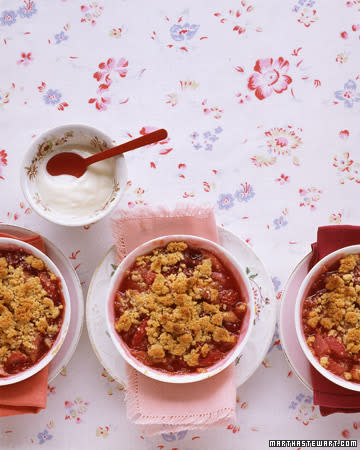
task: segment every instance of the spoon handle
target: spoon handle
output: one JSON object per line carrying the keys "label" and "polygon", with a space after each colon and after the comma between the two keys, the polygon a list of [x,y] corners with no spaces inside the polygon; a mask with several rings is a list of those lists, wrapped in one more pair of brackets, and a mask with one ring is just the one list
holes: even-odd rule
{"label": "spoon handle", "polygon": [[123,153],[163,140],[167,138],[167,131],[164,129],[160,129],[135,139],[126,143],[121,144],[112,148],[95,154],[85,159],[86,166],[105,159],[122,154]]}

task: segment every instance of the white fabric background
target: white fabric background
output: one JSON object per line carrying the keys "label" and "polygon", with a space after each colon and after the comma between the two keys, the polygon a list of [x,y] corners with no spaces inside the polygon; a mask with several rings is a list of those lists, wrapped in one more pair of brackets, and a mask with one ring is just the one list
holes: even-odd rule
{"label": "white fabric background", "polygon": [[[248,241],[267,266],[274,280],[278,298],[293,267],[309,250],[318,226],[333,223],[358,224],[359,163],[360,61],[360,6],[359,1],[291,0],[207,1],[189,2],[107,0],[34,0],[0,0],[0,221],[34,229],[51,240],[68,255],[80,250],[73,263],[77,268],[85,293],[93,271],[111,243],[108,218],[86,229],[73,229],[52,225],[28,210],[19,183],[19,169],[23,155],[35,135],[61,124],[82,123],[95,126],[119,142],[138,135],[142,127],[165,127],[169,133],[169,143],[138,150],[126,156],[130,182],[119,206],[135,209],[138,204],[174,206],[179,200],[191,204],[215,204],[217,221]],[[59,376],[51,385],[47,409],[38,415],[0,419],[0,442],[2,448],[28,449],[39,445],[51,449],[193,449],[268,448],[268,439],[321,439],[360,438],[359,415],[334,415],[324,419],[312,404],[311,395],[290,370],[279,345],[272,346],[266,359],[252,378],[239,389],[237,422],[227,428],[198,433],[190,432],[148,439],[126,420],[123,393],[104,377],[84,329],[80,344],[64,376]],[[247,85],[257,61],[272,57],[274,65],[280,57],[289,63],[287,74],[292,80],[285,90],[260,100]],[[108,58],[128,60],[126,77],[111,71],[112,85],[102,94],[111,100],[101,112],[88,100],[99,97],[99,84],[93,75]],[[53,104],[44,101],[49,89],[61,93],[61,99]],[[350,79],[352,100],[347,107],[341,92]],[[251,158],[274,158],[273,165],[257,167]],[[211,150],[205,150],[207,131],[218,137]],[[73,418],[66,420],[69,410],[64,403],[78,399]],[[15,11],[14,23],[1,21],[4,11]],[[187,24],[196,26],[176,40]],[[28,6],[27,16],[18,10]],[[22,52],[31,56],[22,62]],[[240,35],[236,26],[245,29]],[[305,16],[315,20],[309,24]]]}

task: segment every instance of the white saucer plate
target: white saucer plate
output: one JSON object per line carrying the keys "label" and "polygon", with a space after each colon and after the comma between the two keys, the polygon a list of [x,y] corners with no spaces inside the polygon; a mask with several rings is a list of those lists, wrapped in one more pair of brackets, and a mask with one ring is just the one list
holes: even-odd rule
{"label": "white saucer plate", "polygon": [[308,253],[297,265],[290,276],[284,289],[282,296],[279,319],[279,332],[281,345],[291,367],[300,380],[308,389],[312,391],[310,364],[302,350],[297,337],[295,326],[295,304],[297,293],[302,282],[308,272],[308,268],[312,253]]}
{"label": "white saucer plate", "polygon": [[[237,386],[242,385],[255,371],[264,359],[272,340],[275,328],[276,318],[276,306],[273,285],[270,277],[261,261],[247,244],[234,234],[218,226],[220,243],[224,248],[230,251],[247,273],[253,290],[255,303],[255,319],[253,329],[244,351],[236,361],[236,374]],[[126,362],[117,351],[106,329],[105,314],[105,307],[106,295],[112,274],[116,267],[116,250],[114,245],[107,252],[95,271],[89,286],[86,305],[86,315],[87,327],[91,344],[100,362],[107,372],[121,385],[126,386]]]}
{"label": "white saucer plate", "polygon": [[[84,313],[84,306],[82,289],[77,275],[73,267],[68,259],[55,245],[42,236],[45,245],[46,253],[58,268],[63,276],[68,288],[71,304],[71,316],[70,323],[66,337],[59,351],[49,364],[48,382],[51,382],[69,362],[74,353],[80,338],[83,323]],[[4,224],[0,224],[0,233],[4,233],[13,235],[19,238],[26,237],[34,234],[38,234],[38,232],[15,226]]]}

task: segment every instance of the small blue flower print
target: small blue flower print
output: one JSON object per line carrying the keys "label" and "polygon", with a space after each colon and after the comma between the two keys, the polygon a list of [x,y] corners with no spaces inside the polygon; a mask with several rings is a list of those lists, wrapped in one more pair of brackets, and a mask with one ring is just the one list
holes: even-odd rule
{"label": "small blue flower print", "polygon": [[61,99],[62,95],[59,91],[51,89],[49,89],[43,98],[46,104],[55,104],[59,103],[60,99]]}
{"label": "small blue flower print", "polygon": [[53,436],[49,434],[48,430],[45,429],[43,432],[38,433],[37,438],[38,436],[39,442],[39,444],[44,444],[47,440],[51,440]]}
{"label": "small blue flower print", "polygon": [[6,11],[8,10],[4,11],[0,17],[0,23],[3,25],[7,25],[9,26],[16,22],[16,15],[15,11]]}
{"label": "small blue flower print", "polygon": [[292,10],[293,12],[297,12],[299,11],[301,7],[306,7],[311,8],[315,5],[315,1],[313,0],[298,0],[298,3],[295,5],[294,6]]}
{"label": "small blue flower print", "polygon": [[296,397],[296,401],[292,401],[289,406],[289,409],[293,409],[302,408],[304,407],[304,404],[312,404],[313,398],[311,395],[305,395],[301,393],[299,393]]}
{"label": "small blue flower print", "polygon": [[68,39],[68,36],[63,32],[65,31],[61,31],[61,32],[57,34],[54,36],[56,41],[55,44],[59,44],[64,41]]}
{"label": "small blue flower print", "polygon": [[217,201],[219,209],[229,209],[234,206],[234,199],[232,195],[230,194],[221,194],[219,197],[218,201]]}
{"label": "small blue flower print", "polygon": [[183,430],[183,431],[173,433],[169,433],[165,434],[166,433],[161,434],[162,438],[166,441],[168,442],[172,442],[177,440],[181,440],[184,439],[187,433],[187,430]]}
{"label": "small blue flower print", "polygon": [[20,7],[18,11],[18,15],[22,18],[28,18],[30,17],[37,12],[36,6],[34,2],[35,1],[28,0],[25,2],[25,6]]}
{"label": "small blue flower print", "polygon": [[274,220],[273,222],[275,226],[275,229],[280,229],[282,227],[286,226],[288,223],[283,215],[282,214],[279,218],[275,219]]}
{"label": "small blue flower print", "polygon": [[218,136],[214,135],[213,135],[211,137],[210,135],[209,141],[210,139],[213,143],[214,142],[219,139]]}
{"label": "small blue flower print", "polygon": [[349,108],[353,107],[354,103],[360,101],[360,93],[356,92],[357,87],[356,83],[352,80],[348,80],[344,85],[344,89],[342,90],[336,91],[334,94],[336,99],[341,100],[339,101],[344,101],[344,105]]}
{"label": "small blue flower print", "polygon": [[194,131],[189,135],[192,140],[192,144],[195,149],[198,150],[201,148],[205,150],[206,151],[211,151],[213,150],[213,146],[218,139],[219,141],[219,137],[218,134],[222,132],[222,127],[218,127],[213,130],[214,131],[208,130],[199,134],[198,132]]}
{"label": "small blue flower print", "polygon": [[165,434],[165,433],[161,435],[163,439],[167,442],[172,442],[176,440],[176,438],[174,433],[169,433]]}
{"label": "small blue flower print", "polygon": [[177,439],[180,440],[184,439],[187,433],[187,430],[184,430],[177,433]]}
{"label": "small blue flower print", "polygon": [[182,25],[178,24],[174,24],[170,29],[170,34],[173,39],[173,40],[178,41],[189,40],[193,38],[200,26],[201,25],[196,25],[187,23]]}
{"label": "small blue flower print", "polygon": [[278,277],[272,277],[272,280],[275,292],[278,292],[279,288],[281,284],[281,282]]}
{"label": "small blue flower print", "polygon": [[248,183],[246,182],[241,184],[241,188],[235,192],[235,197],[238,201],[243,202],[247,202],[256,195],[255,194],[255,193],[252,186]]}

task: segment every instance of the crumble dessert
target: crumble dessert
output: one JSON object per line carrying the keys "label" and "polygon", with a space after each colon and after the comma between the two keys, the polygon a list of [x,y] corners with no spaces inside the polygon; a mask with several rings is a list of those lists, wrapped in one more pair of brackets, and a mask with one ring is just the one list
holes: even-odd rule
{"label": "crumble dessert", "polygon": [[143,363],[161,370],[187,373],[203,371],[224,357],[236,344],[247,308],[241,292],[233,276],[223,265],[215,255],[201,248],[190,247],[184,242],[170,242],[167,246],[155,249],[150,254],[138,257],[119,286],[114,301],[115,329],[129,347],[132,354]]}
{"label": "crumble dessert", "polygon": [[64,305],[60,281],[46,266],[42,260],[20,249],[13,251],[0,251],[0,377],[5,377],[22,371],[38,362],[51,348],[60,330],[63,318]]}
{"label": "crumble dessert", "polygon": [[308,346],[324,368],[345,379],[356,382],[360,382],[360,257],[356,254],[350,254],[339,261],[325,272],[313,283],[308,297],[304,303],[302,315],[303,327]]}

